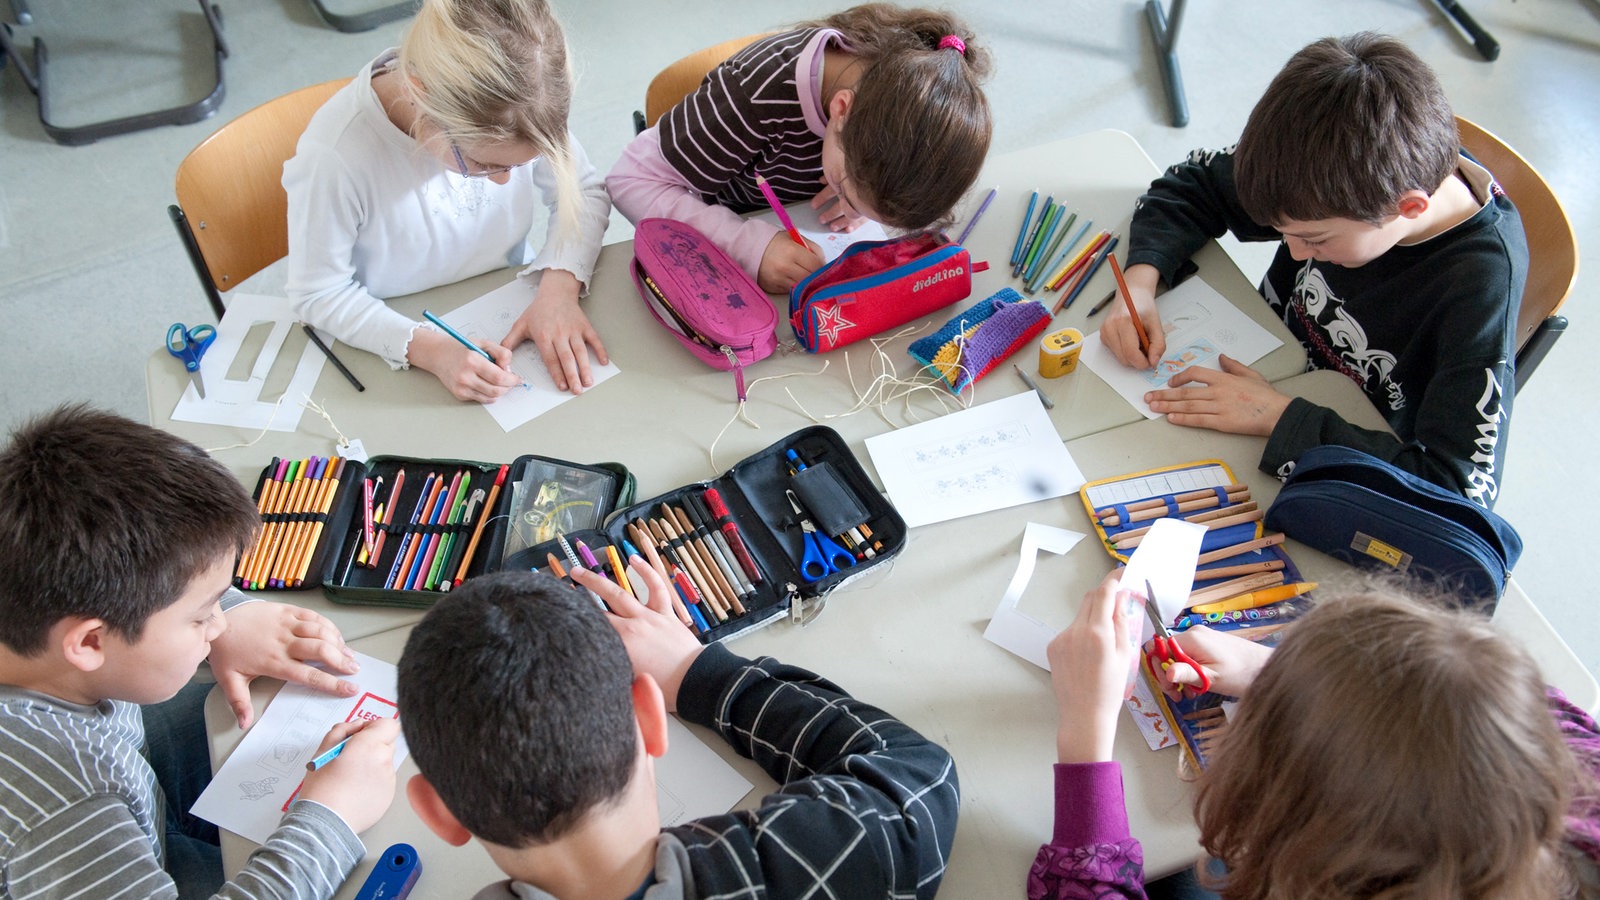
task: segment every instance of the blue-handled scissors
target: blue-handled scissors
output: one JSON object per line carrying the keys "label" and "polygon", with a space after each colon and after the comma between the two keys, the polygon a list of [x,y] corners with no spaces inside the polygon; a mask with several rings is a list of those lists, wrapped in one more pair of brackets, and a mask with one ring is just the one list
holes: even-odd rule
{"label": "blue-handled scissors", "polygon": [[200,369],[200,362],[206,351],[216,337],[216,329],[208,323],[190,328],[181,323],[175,323],[169,327],[166,346],[169,353],[183,362],[199,395],[202,399],[206,397],[204,382]]}
{"label": "blue-handled scissors", "polygon": [[790,504],[800,523],[804,540],[804,546],[800,569],[801,576],[808,582],[814,582],[828,575],[855,564],[855,559],[851,553],[817,530],[793,490],[785,490]]}

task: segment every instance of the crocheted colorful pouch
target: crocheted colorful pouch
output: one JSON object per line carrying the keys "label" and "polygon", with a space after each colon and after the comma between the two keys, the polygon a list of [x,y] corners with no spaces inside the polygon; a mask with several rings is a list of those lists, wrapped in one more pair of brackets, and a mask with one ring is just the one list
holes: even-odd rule
{"label": "crocheted colorful pouch", "polygon": [[912,343],[909,348],[910,355],[937,377],[954,393],[958,393],[985,375],[1001,362],[1042,332],[1049,324],[1051,316],[1041,303],[1025,299],[1012,288],[1003,288],[994,294],[957,315],[936,332]]}

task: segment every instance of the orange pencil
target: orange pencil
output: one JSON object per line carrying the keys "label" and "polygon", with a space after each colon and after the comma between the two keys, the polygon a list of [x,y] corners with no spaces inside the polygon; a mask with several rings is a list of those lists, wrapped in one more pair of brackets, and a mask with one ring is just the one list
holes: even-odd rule
{"label": "orange pencil", "polygon": [[1148,354],[1150,345],[1148,335],[1139,316],[1126,283],[1120,266],[1113,252],[1108,258],[1120,293],[1129,312],[1138,337],[1140,349],[1142,353]]}
{"label": "orange pencil", "polygon": [[452,586],[459,586],[463,581],[472,561],[487,522],[492,517],[496,501],[509,469],[509,465],[501,465],[482,510],[479,515],[479,519],[464,553],[459,567],[452,582]]}

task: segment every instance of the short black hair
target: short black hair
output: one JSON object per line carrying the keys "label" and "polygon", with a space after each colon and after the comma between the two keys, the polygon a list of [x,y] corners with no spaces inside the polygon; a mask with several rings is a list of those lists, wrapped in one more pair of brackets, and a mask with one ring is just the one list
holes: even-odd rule
{"label": "short black hair", "polygon": [[82,404],[65,406],[34,418],[16,430],[0,455],[0,590],[0,641],[19,655],[32,656],[44,650],[50,628],[64,617],[98,618],[130,641],[137,641],[148,618],[176,601],[195,578],[224,557],[236,558],[259,528],[259,514],[240,481],[196,445],[164,431]]}
{"label": "short black hair", "polygon": [[586,592],[543,573],[507,571],[470,579],[438,603],[412,630],[398,666],[398,701],[403,732],[415,763],[462,826],[479,839],[517,849],[558,839],[594,808],[618,799],[627,786],[635,764],[637,728],[631,699],[632,667],[620,637]]}

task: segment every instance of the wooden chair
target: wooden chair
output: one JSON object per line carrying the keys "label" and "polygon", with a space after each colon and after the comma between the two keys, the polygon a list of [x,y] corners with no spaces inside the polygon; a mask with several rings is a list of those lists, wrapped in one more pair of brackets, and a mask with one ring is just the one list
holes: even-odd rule
{"label": "wooden chair", "polygon": [[1529,252],[1529,271],[1517,322],[1516,387],[1519,392],[1567,326],[1567,319],[1557,313],[1570,294],[1577,276],[1578,254],[1576,238],[1571,222],[1551,187],[1527,161],[1498,137],[1465,118],[1456,116],[1461,145],[1495,176],[1520,213]]}
{"label": "wooden chair", "polygon": [[281,182],[284,163],[294,155],[297,141],[316,110],[351,79],[339,79],[297,90],[269,101],[233,119],[190,152],[177,169],[175,186],[178,203],[167,208],[216,316],[220,319],[224,310],[221,294],[287,254],[287,197]]}
{"label": "wooden chair", "polygon": [[635,132],[640,132],[657,123],[658,119],[686,96],[698,87],[708,73],[719,64],[753,42],[771,34],[767,32],[732,39],[690,54],[665,67],[647,86],[644,111],[633,112]]}

